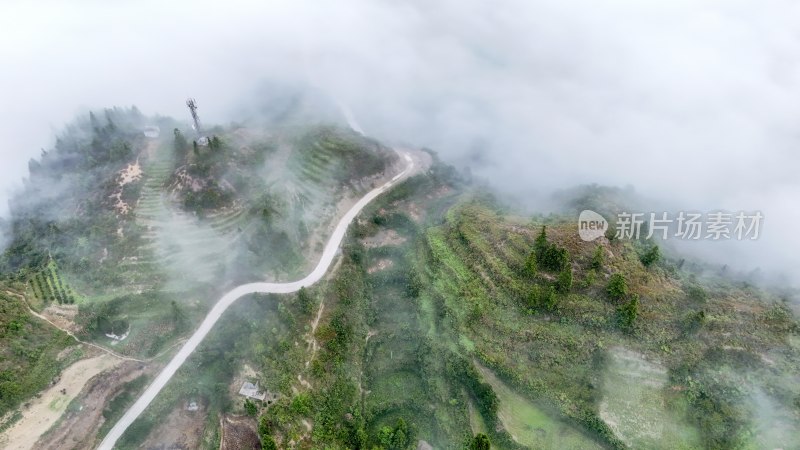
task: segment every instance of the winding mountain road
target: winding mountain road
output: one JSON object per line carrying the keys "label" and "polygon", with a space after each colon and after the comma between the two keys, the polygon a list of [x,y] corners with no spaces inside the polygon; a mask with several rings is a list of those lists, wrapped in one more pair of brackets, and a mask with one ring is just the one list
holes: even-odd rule
{"label": "winding mountain road", "polygon": [[317,282],[325,275],[333,260],[350,224],[366,205],[410,174],[414,168],[414,161],[408,153],[397,151],[406,164],[405,169],[383,185],[367,193],[345,213],[338,223],[327,243],[316,267],[304,279],[286,283],[276,283],[258,282],[241,285],[231,290],[220,299],[206,316],[200,326],[142,394],[108,433],[97,448],[101,450],[111,450],[125,431],[151,403],[189,356],[196,349],[223,314],[236,300],[249,294],[260,293],[292,293]]}

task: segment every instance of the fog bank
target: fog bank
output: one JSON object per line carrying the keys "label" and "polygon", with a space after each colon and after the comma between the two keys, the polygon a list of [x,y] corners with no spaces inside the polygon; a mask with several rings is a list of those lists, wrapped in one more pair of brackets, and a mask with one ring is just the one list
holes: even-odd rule
{"label": "fog bank", "polygon": [[502,190],[523,199],[535,199],[554,189],[590,182],[633,187],[642,194],[683,210],[760,210],[766,215],[761,239],[756,244],[732,242],[701,252],[706,256],[735,265],[798,273],[800,242],[792,231],[800,216],[794,205],[800,193],[797,121],[800,105],[799,37],[800,5],[789,1],[680,1],[664,3],[621,1],[480,1],[406,2],[347,0],[337,2],[237,1],[223,2],[87,1],[71,2],[4,2],[0,8],[0,57],[5,63],[0,75],[0,135],[3,139],[0,198],[4,215],[7,194],[27,172],[27,160],[52,143],[54,132],[76,113],[91,108],[135,104],[146,114],[160,113],[188,118],[183,102],[188,95],[197,98],[202,119],[208,123],[238,120],[260,111],[283,91],[312,88],[348,105],[368,133],[381,138],[434,148],[450,163],[467,166]]}

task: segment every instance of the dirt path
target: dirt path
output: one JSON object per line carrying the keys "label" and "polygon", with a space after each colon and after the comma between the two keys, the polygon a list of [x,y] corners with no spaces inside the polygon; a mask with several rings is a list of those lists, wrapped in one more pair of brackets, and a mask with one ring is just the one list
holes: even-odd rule
{"label": "dirt path", "polygon": [[[122,355],[104,347],[93,343],[84,341],[80,339],[73,333],[69,330],[58,325],[43,315],[37,312],[31,308],[26,298],[19,294],[5,290],[4,292],[8,295],[15,296],[23,301],[30,314],[37,318],[46,322],[50,325],[67,334],[80,344],[92,347],[119,359],[140,362],[146,362],[142,360]],[[161,355],[161,353],[155,357],[153,359]]]}
{"label": "dirt path", "polygon": [[121,360],[108,354],[102,354],[98,356],[80,360],[73,364],[63,371],[58,382],[41,393],[41,395],[30,402],[30,406],[22,409],[22,418],[0,436],[0,444],[4,449],[19,450],[37,448],[35,444],[39,439],[62,415],[71,401],[80,393],[86,383],[95,376],[120,364]]}
{"label": "dirt path", "polygon": [[322,317],[325,305],[324,300],[320,302],[316,317],[313,320],[311,324],[311,328],[308,333],[307,344],[308,344],[307,351],[310,353],[309,358],[305,363],[305,367],[308,368],[311,362],[314,358],[319,347],[318,343],[315,337],[316,330]]}
{"label": "dirt path", "polygon": [[[181,339],[155,356],[145,360],[124,356],[102,346],[81,340],[71,331],[32,309],[24,296],[10,291],[3,291],[8,295],[12,295],[22,300],[31,315],[66,333],[79,344],[89,347],[96,356],[85,358],[74,363],[62,372],[57,383],[43,391],[29,402],[27,408],[21,408],[22,418],[0,435],[0,448],[12,450],[42,448],[37,442],[64,414],[69,403],[79,395],[95,376],[106,374],[108,379],[127,378],[118,370],[108,373],[124,362],[131,364],[149,362],[159,358],[185,341]],[[53,432],[65,439],[76,440],[89,439],[88,433],[82,433],[81,430],[95,430],[100,425],[99,414],[75,414],[84,417],[72,418],[71,422],[81,422],[79,427],[74,423],[62,424]],[[100,392],[101,401],[95,401],[94,397],[98,397],[98,392],[86,394],[86,403],[102,412],[105,401],[117,386],[104,385]],[[60,443],[55,445],[51,448],[61,447]]]}

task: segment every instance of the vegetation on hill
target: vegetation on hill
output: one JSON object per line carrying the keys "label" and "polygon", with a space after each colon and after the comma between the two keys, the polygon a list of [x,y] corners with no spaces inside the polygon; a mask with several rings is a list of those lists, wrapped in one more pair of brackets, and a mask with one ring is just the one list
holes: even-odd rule
{"label": "vegetation on hill", "polygon": [[0,417],[15,409],[23,402],[48,386],[61,369],[73,361],[76,355],[66,355],[61,352],[74,343],[71,337],[31,315],[21,293],[25,291],[18,285],[0,282]]}
{"label": "vegetation on hill", "polygon": [[[208,416],[204,446],[219,448],[219,414],[237,414],[251,421],[265,448],[298,448],[409,449],[423,439],[437,448],[705,448],[790,447],[800,430],[800,389],[793,376],[800,370],[800,328],[784,293],[768,291],[726,276],[720,270],[677,259],[665,246],[605,238],[583,243],[571,217],[520,217],[431,155],[433,167],[388,191],[351,226],[335,271],[327,280],[289,296],[253,296],[235,305],[120,442],[120,448],[137,448],[165,416],[192,398],[202,404]],[[31,177],[12,203],[11,242],[0,261],[4,275],[0,291],[0,414],[10,411],[46,385],[73,356],[63,354],[70,338],[31,315],[28,309],[76,308],[81,337],[107,343],[107,335],[126,335],[114,350],[152,357],[192,329],[225,284],[299,274],[307,257],[319,251],[339,200],[363,193],[389,171],[395,158],[385,147],[348,131],[330,127],[287,127],[269,131],[239,128],[214,128],[209,146],[198,145],[174,122],[161,119],[162,138],[148,141],[140,134],[146,119],[134,109],[93,114],[69,127],[54,149],[31,163]],[[615,213],[628,192],[595,186],[562,193],[559,201],[572,208]],[[235,393],[244,378],[280,395],[268,401],[244,401]],[[146,379],[134,380],[103,414],[111,420],[127,408]],[[143,173],[121,184],[122,173],[136,164]]]}
{"label": "vegetation on hill", "polygon": [[[682,268],[661,250],[640,242],[599,240],[589,243],[579,240],[575,223],[557,217],[528,219],[512,215],[489,196],[462,184],[450,169],[436,164],[429,174],[413,178],[386,196],[354,227],[340,266],[331,282],[306,290],[294,300],[296,329],[283,338],[288,341],[302,336],[314,314],[303,305],[325,304],[322,320],[314,335],[320,346],[306,369],[297,366],[277,378],[272,357],[261,368],[272,376],[261,381],[281,388],[285,398],[259,413],[271,439],[280,446],[292,439],[301,449],[322,445],[344,448],[412,448],[420,438],[439,448],[471,448],[489,441],[494,448],[737,448],[765,440],[785,447],[798,424],[800,393],[789,375],[798,369],[798,324],[781,297],[692,265]],[[756,416],[757,400],[782,412],[784,433],[767,432]],[[311,433],[305,432],[304,420],[314,425]],[[297,398],[311,407],[293,407]],[[298,374],[310,384],[296,383]]]}
{"label": "vegetation on hill", "polygon": [[[10,218],[0,224],[9,239],[0,258],[0,282],[13,287],[34,310],[47,315],[66,307],[81,339],[114,346],[116,352],[143,358],[158,355],[194,328],[210,305],[229,284],[283,277],[299,274],[326,238],[328,224],[336,217],[338,201],[361,194],[391,170],[396,155],[375,142],[345,130],[328,126],[294,126],[271,130],[260,127],[214,128],[210,145],[194,147],[182,125],[172,119],[145,117],[135,107],[92,112],[75,120],[60,133],[53,148],[30,162],[30,175],[11,199]],[[6,302],[0,322],[9,326],[0,333],[0,344],[9,357],[3,359],[0,400],[4,409],[12,409],[47,385],[71,359],[53,360],[66,343],[56,329],[19,308],[23,299]],[[143,128],[157,124],[161,137],[145,137]]]}

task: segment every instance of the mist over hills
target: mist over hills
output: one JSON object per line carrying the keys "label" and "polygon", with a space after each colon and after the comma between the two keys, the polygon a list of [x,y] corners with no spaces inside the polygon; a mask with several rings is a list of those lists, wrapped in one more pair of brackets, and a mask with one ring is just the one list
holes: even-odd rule
{"label": "mist over hills", "polygon": [[15,106],[0,113],[0,130],[10,151],[4,155],[3,191],[19,183],[29,158],[50,145],[54,131],[71,118],[79,106],[136,105],[146,112],[185,117],[183,98],[198,96],[203,117],[218,124],[240,119],[281,98],[286,87],[317,90],[347,103],[372,136],[434,148],[457,166],[467,166],[503,190],[539,208],[551,190],[592,182],[615,186],[633,185],[643,196],[668,202],[673,209],[762,210],[768,223],[758,245],[715,246],[698,251],[719,263],[795,275],[800,263],[793,230],[800,217],[795,208],[786,207],[800,194],[794,170],[798,166],[793,118],[798,112],[797,36],[792,32],[799,13],[797,5],[788,1],[751,2],[687,1],[654,4],[508,1],[490,5],[477,2],[445,2],[437,5],[350,0],[336,4],[275,2],[263,5],[241,0],[223,8],[211,2],[122,2],[111,6],[88,1],[68,6],[53,1],[39,9],[22,2],[4,2],[2,25],[8,37],[0,49],[8,68],[0,77],[2,96]]}
{"label": "mist over hills", "polygon": [[[588,0],[393,2],[387,0],[178,2],[10,1],[0,4],[0,99],[0,340],[0,447],[9,436],[30,448],[93,448],[118,423],[126,427],[116,448],[295,448],[452,449],[593,448],[796,448],[800,425],[800,242],[797,238],[800,154],[796,120],[800,111],[800,6],[788,0],[681,0],[667,3]],[[763,217],[758,239],[627,239],[614,233],[618,213],[756,212]],[[294,285],[313,267],[343,214],[348,225],[329,271],[319,281],[287,294],[269,287]],[[177,369],[135,421],[119,420],[165,366]],[[599,212],[612,227],[590,242],[580,237],[578,213]],[[257,280],[267,286],[214,316],[224,294]],[[195,97],[203,127],[194,128],[185,99]],[[189,339],[201,323],[214,324],[202,342]],[[353,220],[343,211],[372,199]],[[408,162],[413,175],[394,183]]]}

